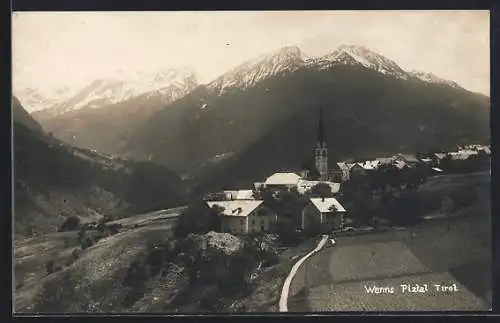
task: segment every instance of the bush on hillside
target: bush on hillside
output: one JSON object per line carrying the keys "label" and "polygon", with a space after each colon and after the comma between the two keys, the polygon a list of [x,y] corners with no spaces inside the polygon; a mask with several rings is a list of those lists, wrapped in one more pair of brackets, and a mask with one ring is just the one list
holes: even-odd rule
{"label": "bush on hillside", "polygon": [[302,241],[302,235],[297,231],[297,227],[292,219],[288,219],[283,217],[279,219],[276,225],[276,231],[282,244],[288,246],[296,245]]}
{"label": "bush on hillside", "polygon": [[86,235],[86,231],[85,227],[81,227],[78,233],[78,236],[77,237],[79,242],[82,243],[84,238],[85,238]]}
{"label": "bush on hillside", "polygon": [[70,231],[78,230],[80,227],[80,218],[77,216],[71,215],[73,216],[68,216],[61,225],[59,229],[59,232]]}
{"label": "bush on hillside", "polygon": [[83,250],[84,250],[90,247],[94,244],[94,242],[90,237],[86,237],[82,243],[81,247],[82,249]]}
{"label": "bush on hillside", "polygon": [[190,233],[201,234],[211,231],[220,232],[221,230],[221,223],[220,214],[224,210],[216,206],[210,209],[203,200],[202,202],[197,203],[190,206],[179,216],[174,232],[175,236],[180,238],[185,237]]}
{"label": "bush on hillside", "polygon": [[70,266],[72,264],[77,260],[79,259],[80,255],[80,249],[77,248],[73,250],[73,251],[67,260],[65,264],[66,266]]}
{"label": "bush on hillside", "polygon": [[56,265],[55,260],[48,260],[50,261],[46,262],[45,267],[48,275],[49,275],[56,272],[60,271],[62,268],[60,266]]}

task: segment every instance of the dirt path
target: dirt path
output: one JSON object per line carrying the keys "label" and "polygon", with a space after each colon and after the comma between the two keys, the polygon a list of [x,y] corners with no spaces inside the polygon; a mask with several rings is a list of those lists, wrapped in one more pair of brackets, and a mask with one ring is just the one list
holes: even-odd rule
{"label": "dirt path", "polygon": [[316,248],[300,259],[292,268],[283,286],[280,300],[279,305],[279,312],[288,312],[288,298],[290,285],[297,271],[303,262],[309,257],[321,249],[325,244],[328,240],[328,235],[323,235],[321,240],[316,247]]}

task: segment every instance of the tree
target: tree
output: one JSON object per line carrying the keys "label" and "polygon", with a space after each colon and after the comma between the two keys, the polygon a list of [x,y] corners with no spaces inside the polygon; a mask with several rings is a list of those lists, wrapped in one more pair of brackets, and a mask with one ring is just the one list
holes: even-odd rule
{"label": "tree", "polygon": [[385,170],[385,174],[387,179],[387,184],[392,187],[400,190],[404,182],[405,169],[399,169],[394,166],[390,166]]}
{"label": "tree", "polygon": [[60,227],[59,231],[61,232],[66,231],[73,231],[79,229],[80,225],[80,218],[77,216],[72,215],[67,217]]}
{"label": "tree", "polygon": [[357,191],[353,198],[348,205],[349,213],[353,215],[353,219],[355,224],[359,226],[366,225],[371,223],[376,211],[374,205],[373,197],[370,192],[362,191]]}
{"label": "tree", "polygon": [[293,245],[300,242],[300,234],[296,230],[296,224],[294,220],[289,218],[282,217],[278,218],[278,222],[276,226],[276,232],[279,237],[281,242],[285,245]]}
{"label": "tree", "polygon": [[86,232],[85,227],[81,227],[78,233],[78,241],[81,243],[86,234]]}
{"label": "tree", "polygon": [[221,218],[220,216],[224,209],[216,205],[210,209],[203,200],[188,207],[179,217],[174,231],[177,237],[184,237],[190,233],[205,233],[211,231],[221,232]]}
{"label": "tree", "polygon": [[425,166],[421,165],[423,166],[419,166],[409,169],[406,174],[406,180],[408,188],[416,188],[421,184],[425,182],[426,178]]}
{"label": "tree", "polygon": [[422,200],[419,194],[415,190],[409,189],[400,194],[394,201],[394,202],[389,213],[389,218],[394,224],[401,225],[413,225],[418,222],[420,217],[423,212],[423,205]]}
{"label": "tree", "polygon": [[333,197],[334,195],[331,188],[328,184],[320,182],[312,187],[310,193],[311,196],[314,197]]}
{"label": "tree", "polygon": [[380,168],[370,171],[367,175],[367,183],[371,190],[381,190],[385,188],[387,183],[386,168],[385,166],[381,166]]}
{"label": "tree", "polygon": [[453,167],[453,161],[450,154],[445,154],[447,155],[443,158],[439,164],[439,167],[443,170],[449,173],[450,173],[454,172]]}

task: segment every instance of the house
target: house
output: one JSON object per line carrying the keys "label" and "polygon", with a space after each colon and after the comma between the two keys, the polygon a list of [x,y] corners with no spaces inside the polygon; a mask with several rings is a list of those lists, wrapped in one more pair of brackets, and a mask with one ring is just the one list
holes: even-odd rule
{"label": "house", "polygon": [[225,195],[226,193],[227,200],[255,200],[254,195],[254,191],[252,190],[233,190],[231,191],[224,191]]}
{"label": "house", "polygon": [[262,200],[234,200],[230,201],[208,201],[207,204],[210,208],[217,206],[223,209],[221,216],[221,231],[231,233],[247,234],[253,232],[263,232],[270,231],[273,227],[277,220],[277,215],[264,205]]}
{"label": "house", "polygon": [[338,167],[342,170],[342,176],[341,181],[344,182],[348,181],[350,178],[350,170],[354,163],[343,162],[339,162],[337,163]]}
{"label": "house", "polygon": [[480,149],[480,150],[484,151],[487,155],[491,155],[491,150],[489,146],[485,146]]}
{"label": "house", "polygon": [[311,198],[307,204],[303,209],[301,213],[301,227],[303,230],[316,224],[320,224],[325,230],[341,230],[344,226],[344,216],[346,211],[342,205],[333,197],[326,198]]}
{"label": "house", "polygon": [[297,188],[298,182],[301,178],[300,176],[294,173],[278,172],[268,177],[264,183],[264,186],[271,189],[284,190],[290,190],[293,188]]}
{"label": "house", "polygon": [[253,189],[257,191],[264,187],[265,187],[265,183],[259,182],[255,182],[253,185]]}
{"label": "house", "polygon": [[478,153],[477,151],[471,150],[467,150],[463,149],[465,150],[460,150],[456,152],[453,152],[449,153],[450,156],[452,160],[465,160],[469,159],[472,155],[477,155]]}
{"label": "house", "polygon": [[298,183],[297,190],[299,194],[304,194],[308,192],[315,186],[320,183],[324,184],[329,185],[333,194],[339,193],[341,185],[340,183],[331,182],[327,181],[321,182],[323,181],[317,181],[299,180]]}
{"label": "house", "polygon": [[367,171],[369,171],[378,169],[379,165],[379,161],[377,160],[370,160],[360,163],[360,165]]}
{"label": "house", "polygon": [[399,170],[404,170],[409,168],[409,165],[404,161],[400,160],[396,160],[393,165],[394,165],[395,168]]}
{"label": "house", "polygon": [[378,163],[379,166],[389,166],[393,164],[394,160],[394,158],[392,157],[380,157],[375,159]]}
{"label": "house", "polygon": [[328,177],[331,181],[336,182],[342,182],[344,177],[344,172],[342,168],[340,167],[339,163],[334,163],[332,169],[331,167],[328,171]]}
{"label": "house", "polygon": [[442,160],[446,159],[447,153],[437,152],[439,153],[434,153],[431,157],[433,161],[432,164],[432,166],[437,167],[441,164]]}
{"label": "house", "polygon": [[396,161],[400,161],[404,162],[410,167],[417,165],[419,162],[419,161],[415,155],[409,154],[404,154],[400,153],[396,155],[395,154],[394,158]]}

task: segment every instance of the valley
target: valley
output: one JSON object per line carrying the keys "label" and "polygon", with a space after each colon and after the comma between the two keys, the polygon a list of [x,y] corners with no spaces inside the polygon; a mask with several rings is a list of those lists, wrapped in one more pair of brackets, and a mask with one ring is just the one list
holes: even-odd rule
{"label": "valley", "polygon": [[[484,46],[456,21],[481,23],[478,13],[440,25],[449,38],[436,37],[438,15],[383,13],[391,19],[376,19],[364,13],[292,12],[178,12],[73,13],[72,18],[44,13],[15,15],[16,33],[12,103],[13,311],[18,314],[131,313],[175,314],[409,310],[488,310],[492,306],[491,251],[491,104],[485,81]],[[425,294],[394,292],[392,288],[417,284],[455,286],[458,293]]]}

